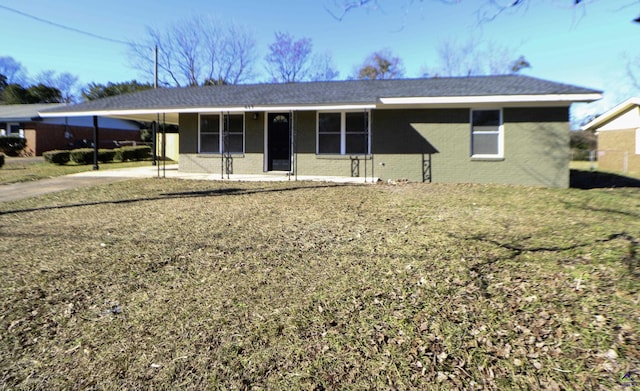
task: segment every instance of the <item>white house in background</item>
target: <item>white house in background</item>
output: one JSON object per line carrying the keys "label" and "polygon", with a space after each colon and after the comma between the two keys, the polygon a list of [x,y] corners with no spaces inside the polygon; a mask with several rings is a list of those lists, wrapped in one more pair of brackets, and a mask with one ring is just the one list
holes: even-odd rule
{"label": "white house in background", "polygon": [[598,145],[598,166],[601,170],[621,172],[635,174],[640,174],[640,97],[633,97],[618,105],[595,119],[586,125],[582,129],[596,132]]}

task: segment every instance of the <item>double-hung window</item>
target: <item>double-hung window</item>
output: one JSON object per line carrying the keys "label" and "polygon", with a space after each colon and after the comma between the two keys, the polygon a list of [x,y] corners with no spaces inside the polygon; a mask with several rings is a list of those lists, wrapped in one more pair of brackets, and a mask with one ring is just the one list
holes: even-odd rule
{"label": "double-hung window", "polygon": [[471,110],[471,156],[479,158],[500,158],[504,157],[504,131],[502,115],[502,110]]}
{"label": "double-hung window", "polygon": [[3,136],[16,136],[24,138],[24,129],[22,129],[22,127],[20,123],[0,123],[0,135]]}
{"label": "double-hung window", "polygon": [[244,114],[231,114],[223,116],[223,128],[224,130],[222,140],[222,150],[234,153],[244,153]]}
{"label": "double-hung window", "polygon": [[345,155],[368,154],[370,149],[369,144],[369,112],[318,112],[317,154],[336,154]]}
{"label": "double-hung window", "polygon": [[199,126],[199,153],[244,153],[244,114],[201,114]]}

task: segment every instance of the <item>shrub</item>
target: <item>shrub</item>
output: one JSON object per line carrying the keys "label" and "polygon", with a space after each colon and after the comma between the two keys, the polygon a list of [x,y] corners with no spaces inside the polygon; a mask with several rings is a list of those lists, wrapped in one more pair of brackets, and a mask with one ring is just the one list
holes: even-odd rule
{"label": "shrub", "polygon": [[127,147],[122,147],[117,150],[119,160],[124,161],[135,160],[139,161],[144,160],[150,157],[151,153],[151,147],[147,146],[125,146]]}
{"label": "shrub", "polygon": [[20,152],[26,147],[26,139],[18,136],[2,136],[0,139],[0,151],[10,156],[18,156]]}
{"label": "shrub", "polygon": [[152,130],[148,129],[141,129],[140,132],[140,139],[144,142],[152,142],[153,140],[153,134]]}
{"label": "shrub", "polygon": [[594,133],[590,131],[572,131],[570,134],[570,144],[572,155],[572,160],[589,160],[590,156],[590,152],[597,149],[597,139]]}
{"label": "shrub", "polygon": [[145,160],[151,158],[152,150],[153,149],[149,146],[140,146],[135,148],[137,148],[137,160]]}
{"label": "shrub", "polygon": [[93,158],[94,150],[89,148],[81,148],[79,149],[75,149],[70,152],[70,157],[72,161],[78,164],[89,164],[93,163]]}
{"label": "shrub", "polygon": [[113,161],[116,155],[116,150],[110,149],[99,149],[98,152],[98,161],[104,163]]}
{"label": "shrub", "polygon": [[70,161],[70,152],[65,150],[66,151],[60,150],[54,150],[48,151],[43,153],[43,156],[46,162],[54,164],[63,165]]}
{"label": "shrub", "polygon": [[4,165],[5,161],[5,157],[4,154],[0,153],[0,168]]}

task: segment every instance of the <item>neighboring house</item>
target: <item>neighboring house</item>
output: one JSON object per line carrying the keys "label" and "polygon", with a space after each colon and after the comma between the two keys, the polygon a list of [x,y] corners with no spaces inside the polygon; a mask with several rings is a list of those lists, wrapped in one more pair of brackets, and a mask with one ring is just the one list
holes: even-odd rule
{"label": "neighboring house", "polygon": [[598,169],[608,171],[613,171],[636,174],[640,174],[640,97],[629,99],[596,118],[581,128],[584,130],[595,131],[597,135],[598,153]]}
{"label": "neighboring house", "polygon": [[[38,112],[47,109],[65,107],[65,105],[57,104],[21,104],[19,105],[0,105],[0,136],[16,135],[27,139],[27,146],[23,154],[38,156],[47,151],[57,149],[69,149],[74,147],[87,145],[93,138],[93,120],[92,116],[45,118],[40,117]],[[130,140],[140,142],[140,123],[129,120],[99,117],[100,148],[113,148],[117,145],[113,141]]]}
{"label": "neighboring house", "polygon": [[297,176],[337,176],[435,182],[495,183],[567,187],[569,183],[569,107],[574,102],[587,102],[602,98],[599,91],[522,76],[488,76],[483,77],[382,80],[359,80],[279,84],[238,85],[159,89],[112,97],[42,112],[43,116],[109,115],[147,121],[158,121],[179,125],[179,171],[224,174],[266,174]]}

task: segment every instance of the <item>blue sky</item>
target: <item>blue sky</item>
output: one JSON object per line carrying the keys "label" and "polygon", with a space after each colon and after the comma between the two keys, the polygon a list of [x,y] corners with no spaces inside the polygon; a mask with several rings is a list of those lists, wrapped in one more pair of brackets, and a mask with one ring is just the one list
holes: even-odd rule
{"label": "blue sky", "polygon": [[[490,22],[479,24],[477,18],[478,6],[486,0],[462,0],[457,4],[445,4],[437,0],[379,0],[380,7],[354,10],[338,22],[326,10],[334,0],[224,0],[157,1],[127,0],[98,1],[94,0],[0,0],[0,4],[63,25],[122,41],[138,40],[145,36],[146,26],[160,26],[173,23],[196,14],[209,14],[250,27],[258,40],[259,60],[263,59],[276,31],[286,31],[297,37],[311,37],[316,52],[330,52],[342,78],[348,77],[367,55],[382,48],[389,48],[404,61],[407,77],[419,77],[421,69],[438,67],[437,47],[445,40],[488,42],[513,48],[517,55],[524,55],[533,67],[522,72],[531,76],[604,90],[606,99],[583,110],[602,111],[640,91],[634,90],[626,73],[627,59],[639,56],[640,24],[630,22],[640,14],[640,4],[630,0],[603,0],[585,1],[586,6],[576,9],[569,6],[570,0],[536,0],[528,8],[505,14]],[[90,37],[31,19],[0,8],[3,30],[0,40],[0,56],[11,56],[23,64],[32,77],[45,69],[78,75],[82,84],[128,81],[134,79],[148,81],[136,69],[129,68],[127,46]],[[255,81],[268,80],[266,74]],[[260,63],[257,71],[264,70]]]}

